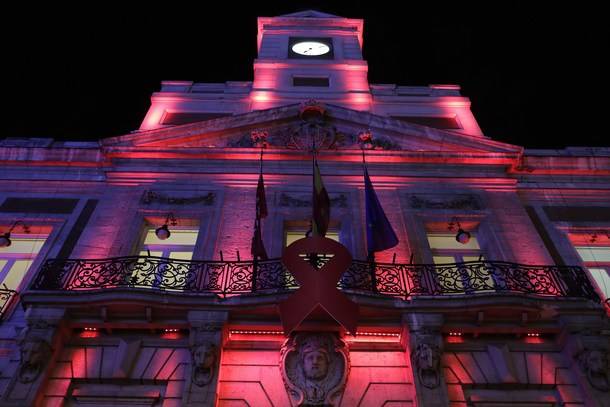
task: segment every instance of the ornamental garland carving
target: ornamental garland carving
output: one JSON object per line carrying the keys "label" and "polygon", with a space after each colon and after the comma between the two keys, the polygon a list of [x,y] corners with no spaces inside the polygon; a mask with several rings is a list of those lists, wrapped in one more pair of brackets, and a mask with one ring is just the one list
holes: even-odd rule
{"label": "ornamental garland carving", "polygon": [[335,333],[321,332],[302,332],[291,335],[282,346],[280,357],[280,370],[289,394],[294,405],[321,406],[333,406],[337,405],[344,388],[350,368],[348,351],[345,343]]}
{"label": "ornamental garland carving", "polygon": [[464,195],[451,199],[446,200],[440,199],[434,199],[422,197],[415,195],[411,195],[409,201],[410,207],[413,209],[459,209],[463,210],[467,209],[474,210],[480,210],[481,206],[477,198],[473,195]]}
{"label": "ornamental garland carving", "polygon": [[146,190],[143,194],[141,200],[142,203],[148,205],[154,202],[157,202],[162,204],[177,205],[188,205],[200,203],[207,206],[213,205],[215,197],[215,195],[212,191],[205,195],[192,197],[174,197],[161,193],[150,190]]}
{"label": "ornamental garland carving", "polygon": [[[346,133],[322,119],[314,119],[312,120],[303,120],[295,125],[279,127],[266,130],[259,130],[245,134],[238,138],[228,141],[226,146],[236,148],[271,147],[310,151],[315,147],[318,150],[361,149],[360,133]],[[381,150],[401,150],[400,145],[389,139],[382,137],[376,137],[370,141],[370,149]],[[261,133],[265,133],[265,139],[262,143],[259,137],[255,135]]]}
{"label": "ornamental garland carving", "polygon": [[[282,193],[279,198],[279,206],[288,207],[312,207],[311,199],[302,199],[291,196],[285,193]],[[337,207],[344,208],[348,207],[347,198],[346,194],[339,194],[339,195],[330,199],[330,203],[331,207]]]}

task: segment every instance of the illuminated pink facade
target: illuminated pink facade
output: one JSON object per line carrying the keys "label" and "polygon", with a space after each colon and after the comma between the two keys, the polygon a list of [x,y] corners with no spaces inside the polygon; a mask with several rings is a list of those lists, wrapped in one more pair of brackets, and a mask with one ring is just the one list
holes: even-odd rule
{"label": "illuminated pink facade", "polygon": [[[458,85],[417,87],[367,83],[367,63],[362,59],[363,21],[309,11],[259,19],[253,82],[199,83],[166,80],[152,97],[151,106],[138,131],[93,143],[9,138],[0,141],[0,283],[6,286],[0,290],[0,406],[79,406],[132,404],[154,406],[275,406],[308,405],[365,406],[609,406],[610,180],[609,148],[569,148],[562,150],[530,150],[491,139],[482,133]],[[328,237],[341,242],[354,260],[339,280],[338,289],[359,307],[356,333],[316,313],[291,332],[284,332],[278,309],[299,288],[280,258],[290,240],[304,236],[311,215],[312,143],[318,150],[319,166],[332,203]],[[374,137],[366,149],[367,168],[382,206],[400,241],[396,247],[376,254],[375,263],[367,261],[364,189],[360,135],[369,132]],[[270,261],[253,261],[250,254],[261,149],[251,135],[266,134],[263,169],[269,216],[262,220],[262,236]],[[323,55],[295,55],[293,45],[311,41],[329,49]],[[173,236],[159,241],[153,232],[165,223]],[[459,228],[469,232],[472,239],[464,245],[453,238]],[[302,114],[309,105],[325,113],[313,119]]]}

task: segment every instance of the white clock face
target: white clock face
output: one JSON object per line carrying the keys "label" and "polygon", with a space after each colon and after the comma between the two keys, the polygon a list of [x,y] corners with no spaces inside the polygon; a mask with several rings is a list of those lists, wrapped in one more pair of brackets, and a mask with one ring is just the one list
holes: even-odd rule
{"label": "white clock face", "polygon": [[314,41],[304,41],[296,43],[292,47],[292,51],[298,54],[306,56],[317,56],[327,54],[330,50],[329,46],[323,43]]}

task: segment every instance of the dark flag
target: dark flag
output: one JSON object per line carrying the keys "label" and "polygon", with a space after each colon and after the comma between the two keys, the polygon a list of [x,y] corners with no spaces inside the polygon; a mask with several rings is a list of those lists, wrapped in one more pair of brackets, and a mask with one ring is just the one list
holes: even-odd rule
{"label": "dark flag", "polygon": [[398,239],[391,225],[386,216],[374,190],[373,186],[369,177],[366,165],[364,168],[365,192],[366,216],[367,244],[367,250],[370,258],[376,252],[392,248],[398,244]]}
{"label": "dark flag", "polygon": [[267,206],[265,191],[263,176],[261,171],[259,175],[258,183],[256,193],[256,211],[257,219],[261,219],[267,217],[268,213]]}
{"label": "dark flag", "polygon": [[319,169],[317,161],[314,155],[313,186],[313,201],[312,205],[313,209],[312,228],[313,236],[320,236],[324,237],[328,229],[330,218],[330,200],[327,192],[324,186]]}
{"label": "dark flag", "polygon": [[256,216],[254,228],[254,235],[252,239],[251,252],[254,259],[258,259],[267,260],[268,258],[262,237],[261,228],[261,219],[266,217],[268,215],[267,208],[266,198],[265,194],[263,176],[261,171],[258,182],[256,194]]}

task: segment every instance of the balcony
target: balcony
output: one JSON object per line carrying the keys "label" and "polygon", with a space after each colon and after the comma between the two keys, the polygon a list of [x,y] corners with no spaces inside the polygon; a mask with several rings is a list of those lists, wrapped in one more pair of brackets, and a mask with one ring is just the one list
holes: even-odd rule
{"label": "balcony", "polygon": [[[279,259],[264,261],[186,261],[155,257],[141,257],[133,256],[96,260],[72,259],[54,259],[46,261],[30,287],[31,291],[87,292],[125,288],[170,292],[214,295],[223,298],[246,294],[265,295],[282,293],[297,289],[298,284]],[[378,263],[354,260],[338,282],[338,288],[350,293],[382,297],[392,297],[409,300],[417,296],[449,297],[459,295],[474,296],[485,293],[515,293],[541,297],[562,297],[592,300],[599,303],[599,298],[583,270],[578,266],[528,265],[497,261],[477,261],[443,265]]]}

